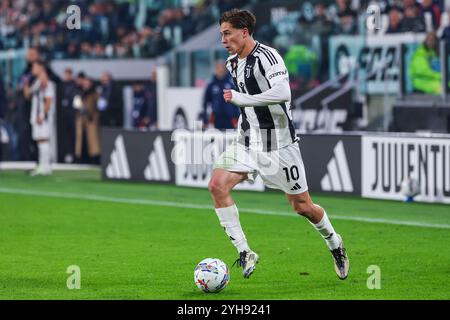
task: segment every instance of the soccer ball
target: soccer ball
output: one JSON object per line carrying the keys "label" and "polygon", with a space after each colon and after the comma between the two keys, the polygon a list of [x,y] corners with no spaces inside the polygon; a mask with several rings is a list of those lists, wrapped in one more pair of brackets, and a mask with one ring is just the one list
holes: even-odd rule
{"label": "soccer ball", "polygon": [[218,292],[225,288],[229,281],[230,277],[229,270],[227,266],[224,262],[219,259],[213,258],[206,258],[199,263],[195,268],[194,273],[194,279],[195,283],[199,289],[203,291],[208,293],[213,292]]}
{"label": "soccer ball", "polygon": [[414,197],[420,194],[420,185],[417,179],[416,179],[409,177],[403,180],[401,184],[401,192],[405,197],[405,201],[408,202],[412,202]]}

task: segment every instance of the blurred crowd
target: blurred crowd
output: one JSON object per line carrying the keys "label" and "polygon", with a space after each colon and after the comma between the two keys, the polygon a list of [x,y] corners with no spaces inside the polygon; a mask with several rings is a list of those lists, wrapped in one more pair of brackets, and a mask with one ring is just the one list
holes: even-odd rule
{"label": "blurred crowd", "polygon": [[[434,32],[438,39],[450,40],[450,28],[449,23],[450,7],[447,13],[445,0],[361,0],[357,1],[347,0],[336,0],[332,1],[306,2],[298,5],[298,10],[286,13],[271,24],[259,25],[255,37],[261,42],[270,44],[278,50],[283,56],[293,81],[292,86],[309,89],[329,79],[329,37],[339,35],[361,35],[374,34],[379,35],[405,33],[409,32],[420,33]],[[369,5],[376,5],[380,10],[380,15],[375,29],[370,31],[367,27],[367,9]]]}
{"label": "blurred crowd", "polygon": [[[75,74],[71,68],[66,68],[61,79],[45,63],[45,72],[53,86],[57,88],[54,99],[57,116],[53,121],[59,125],[53,129],[57,131],[59,151],[57,155],[53,155],[54,159],[58,158],[65,163],[87,163],[98,164],[100,160],[100,127],[122,127],[124,123],[122,89],[108,71],[103,72],[99,80],[95,81],[89,77],[82,71]],[[29,48],[26,57],[27,62],[26,67],[20,77],[19,84],[9,100],[3,82],[2,71],[0,67],[0,129],[6,131],[0,134],[0,138],[8,140],[8,157],[12,160],[20,160],[29,161],[38,159],[38,146],[32,134],[33,126],[30,122],[33,100],[33,96],[27,93],[37,82],[37,78],[33,71],[33,66],[38,63],[43,63],[42,56],[37,48]],[[132,128],[142,130],[157,130],[157,108],[156,71],[152,70],[147,81],[143,81],[133,84],[132,108],[130,116]]]}
{"label": "blurred crowd", "polygon": [[[358,1],[346,0],[337,0],[328,4],[324,1],[317,2],[313,5],[309,2],[299,8],[299,13],[295,28],[291,28],[294,37],[290,41],[297,43],[302,43],[310,41],[310,37],[317,35],[349,35],[366,34],[369,30],[367,28],[367,9],[369,5],[375,5],[380,9],[380,16],[379,27],[375,32],[379,34],[407,32],[424,32],[433,30],[436,31],[441,27],[441,15],[446,12],[445,0],[362,0]],[[276,41],[276,37],[281,34],[290,32],[279,31],[280,29],[273,25],[263,27],[260,36],[265,36]],[[428,15],[431,25],[427,26]],[[447,20],[443,23],[447,26],[449,22]]]}
{"label": "blurred crowd", "polygon": [[[184,41],[199,31],[217,22],[220,13],[233,7],[244,5],[248,1],[226,0],[218,0],[192,1],[192,5],[183,7],[165,6],[166,1],[104,0],[0,0],[0,50],[12,48],[33,47],[40,47],[43,55],[48,59],[61,58],[112,58],[155,57]],[[79,30],[75,29],[69,30],[66,25],[67,9],[71,5],[77,5],[81,11],[81,25]]]}

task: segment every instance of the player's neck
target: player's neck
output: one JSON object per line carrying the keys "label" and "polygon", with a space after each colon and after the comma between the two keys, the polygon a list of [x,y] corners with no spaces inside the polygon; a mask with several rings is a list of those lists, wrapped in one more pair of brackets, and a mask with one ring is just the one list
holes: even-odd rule
{"label": "player's neck", "polygon": [[239,59],[243,59],[247,57],[253,50],[256,45],[256,41],[252,38],[250,38],[246,43],[244,47],[240,53],[238,53],[238,57]]}

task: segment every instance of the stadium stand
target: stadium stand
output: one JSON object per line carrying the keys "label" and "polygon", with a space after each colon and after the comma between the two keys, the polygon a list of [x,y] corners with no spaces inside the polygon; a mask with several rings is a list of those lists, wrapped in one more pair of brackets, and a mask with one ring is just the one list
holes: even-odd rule
{"label": "stadium stand", "polygon": [[[420,47],[426,33],[435,33],[437,41],[449,42],[449,1],[416,0],[328,0],[299,2],[293,1],[246,1],[226,0],[190,1],[64,0],[1,0],[0,5],[0,66],[4,89],[1,98],[3,109],[2,132],[9,137],[7,151],[9,159],[30,160],[35,158],[35,148],[26,136],[30,134],[26,124],[29,112],[21,90],[21,82],[29,76],[30,62],[25,59],[28,48],[36,48],[40,58],[48,62],[75,61],[73,73],[86,73],[93,81],[99,95],[98,108],[101,114],[99,122],[102,126],[133,128],[143,130],[164,128],[158,119],[148,120],[144,113],[139,116],[133,115],[133,109],[152,110],[152,118],[156,118],[156,84],[151,85],[150,76],[161,57],[171,67],[168,83],[181,87],[195,87],[204,91],[213,74],[215,60],[227,58],[217,37],[217,22],[222,12],[234,7],[251,8],[258,20],[254,38],[277,49],[284,59],[290,75],[290,82],[293,98],[295,127],[300,132],[320,130],[402,130],[401,123],[408,122],[408,131],[414,130],[414,123],[392,118],[404,113],[392,111],[396,105],[406,105],[428,100],[427,95],[441,96],[447,94],[448,88],[438,84],[449,76],[436,78],[432,90],[415,85],[424,71],[416,62],[418,54],[413,55]],[[105,67],[93,75],[90,67],[78,68],[83,62],[92,61],[98,66],[123,61],[148,61],[152,67],[144,72],[144,78],[117,77],[112,69]],[[79,6],[81,15],[81,29],[67,31],[67,8],[71,5]],[[80,90],[80,85],[67,89],[66,81],[58,81],[58,109],[62,108],[63,102],[70,107],[73,101],[64,97],[71,90]],[[436,73],[449,74],[442,69],[446,66],[439,58],[445,52],[436,47],[429,67]],[[370,5],[378,6],[377,28],[367,28],[367,10]],[[67,143],[58,149],[73,149],[73,132],[67,139],[65,130],[58,129],[58,136]],[[178,110],[179,123],[186,123],[189,116],[186,111]],[[68,114],[75,115],[62,109],[59,116],[59,127],[66,121]],[[419,129],[443,132],[445,123],[436,128],[430,125]],[[58,155],[58,160],[73,159],[73,151]],[[393,44],[405,42],[406,49],[399,54]],[[389,89],[394,78],[400,80],[400,89]],[[131,99],[127,108],[126,91],[128,85]],[[195,120],[209,116],[196,111]],[[413,94],[425,94],[425,98],[414,99]],[[63,73],[54,76],[63,80]],[[111,83],[105,86],[105,77]],[[395,71],[397,65],[405,66]]]}

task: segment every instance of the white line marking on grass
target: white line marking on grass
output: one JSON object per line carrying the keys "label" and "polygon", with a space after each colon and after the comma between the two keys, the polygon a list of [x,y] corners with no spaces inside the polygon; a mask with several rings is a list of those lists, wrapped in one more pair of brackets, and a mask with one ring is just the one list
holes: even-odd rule
{"label": "white line marking on grass", "polygon": [[[213,205],[207,205],[187,203],[181,203],[169,201],[165,201],[145,199],[121,198],[107,196],[57,192],[28,190],[24,189],[0,188],[0,193],[51,197],[71,199],[101,201],[128,204],[152,205],[161,206],[183,208],[188,208],[206,210],[213,210]],[[433,224],[414,221],[394,220],[373,218],[333,215],[329,217],[336,220],[355,221],[360,222],[375,223],[408,226],[444,229],[450,229],[450,225],[446,224]],[[245,208],[239,207],[239,212],[246,212],[256,214],[280,216],[283,216],[298,217],[294,212],[278,211],[264,210]]]}

